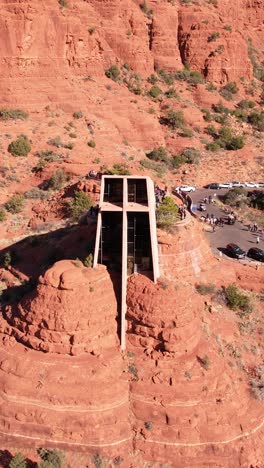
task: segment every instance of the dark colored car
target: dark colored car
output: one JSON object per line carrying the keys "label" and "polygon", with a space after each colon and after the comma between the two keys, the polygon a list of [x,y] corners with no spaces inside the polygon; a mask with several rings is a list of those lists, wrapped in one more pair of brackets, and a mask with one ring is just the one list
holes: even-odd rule
{"label": "dark colored car", "polygon": [[216,190],[220,189],[220,187],[218,183],[211,183],[207,185],[203,188],[211,189],[215,189]]}
{"label": "dark colored car", "polygon": [[246,254],[246,252],[241,249],[238,245],[231,243],[226,246],[226,251],[227,255],[228,255],[233,258],[241,259],[245,258]]}
{"label": "dark colored car", "polygon": [[260,261],[260,262],[264,262],[264,250],[260,249],[261,248],[253,247],[255,248],[250,248],[248,251],[247,256],[253,259]]}

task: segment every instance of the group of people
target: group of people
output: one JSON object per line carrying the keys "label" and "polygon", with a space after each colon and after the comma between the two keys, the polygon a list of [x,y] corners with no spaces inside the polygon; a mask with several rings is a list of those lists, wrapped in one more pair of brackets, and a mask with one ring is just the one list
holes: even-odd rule
{"label": "group of people", "polygon": [[167,186],[163,189],[156,185],[154,188],[155,199],[156,203],[156,207],[157,207],[163,202],[165,197],[167,196],[168,192]]}
{"label": "group of people", "polygon": [[254,224],[250,224],[248,227],[249,231],[252,232],[257,232],[258,230],[258,226],[256,222]]}
{"label": "group of people", "polygon": [[187,212],[187,208],[186,205],[182,205],[184,206],[180,206],[178,210],[179,215],[181,220],[184,220],[186,217]]}
{"label": "group of people", "polygon": [[207,212],[206,216],[202,215],[200,219],[204,222],[212,226],[214,231],[216,226],[223,227],[225,223],[225,222],[224,218],[220,217],[217,217],[213,214],[209,215]]}

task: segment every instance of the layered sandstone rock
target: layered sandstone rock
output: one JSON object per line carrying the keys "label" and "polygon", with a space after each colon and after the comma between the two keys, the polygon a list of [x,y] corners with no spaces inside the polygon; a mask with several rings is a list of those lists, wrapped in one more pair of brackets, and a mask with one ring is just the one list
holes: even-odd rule
{"label": "layered sandstone rock", "polygon": [[0,403],[1,407],[0,430],[0,446],[32,447],[42,445],[60,447],[64,449],[94,451],[107,447],[107,453],[111,454],[128,447],[131,435],[128,419],[128,383],[122,378],[123,370],[123,362],[117,338],[117,305],[113,285],[104,266],[94,269],[81,267],[80,262],[62,261],[56,264],[42,277],[36,290],[24,297],[18,307],[9,309],[1,320],[0,341],[1,354],[0,363]]}

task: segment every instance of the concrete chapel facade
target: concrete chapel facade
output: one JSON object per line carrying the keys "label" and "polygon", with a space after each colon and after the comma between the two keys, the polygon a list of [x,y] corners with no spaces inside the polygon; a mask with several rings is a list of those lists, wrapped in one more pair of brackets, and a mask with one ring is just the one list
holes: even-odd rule
{"label": "concrete chapel facade", "polygon": [[126,291],[127,279],[130,274],[139,273],[149,275],[155,283],[159,276],[158,244],[157,240],[155,206],[154,184],[149,177],[134,176],[115,176],[109,175],[102,178],[94,257],[94,268],[99,263],[106,265],[109,270],[121,273],[121,323],[120,332],[121,348],[125,350],[126,320]]}

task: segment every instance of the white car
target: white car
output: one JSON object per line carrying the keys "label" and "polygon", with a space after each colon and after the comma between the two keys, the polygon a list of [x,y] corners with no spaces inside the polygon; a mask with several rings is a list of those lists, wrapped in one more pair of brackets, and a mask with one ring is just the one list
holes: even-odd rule
{"label": "white car", "polygon": [[241,188],[245,187],[245,184],[237,181],[232,181],[234,182],[231,182],[233,188]]}
{"label": "white car", "polygon": [[177,192],[192,192],[196,190],[196,187],[195,186],[181,185],[182,186],[176,187],[173,189]]}
{"label": "white car", "polygon": [[245,182],[245,187],[250,188],[259,188],[259,184],[256,182]]}
{"label": "white car", "polygon": [[232,188],[232,183],[219,183],[219,187],[220,189],[223,188]]}

